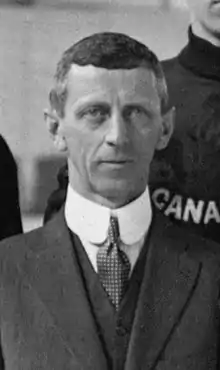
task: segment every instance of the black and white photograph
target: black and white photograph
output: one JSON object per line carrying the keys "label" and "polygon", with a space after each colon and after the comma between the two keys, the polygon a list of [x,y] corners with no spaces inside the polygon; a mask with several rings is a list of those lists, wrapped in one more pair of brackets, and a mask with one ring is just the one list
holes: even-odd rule
{"label": "black and white photograph", "polygon": [[0,328],[0,370],[220,370],[220,0],[0,0]]}

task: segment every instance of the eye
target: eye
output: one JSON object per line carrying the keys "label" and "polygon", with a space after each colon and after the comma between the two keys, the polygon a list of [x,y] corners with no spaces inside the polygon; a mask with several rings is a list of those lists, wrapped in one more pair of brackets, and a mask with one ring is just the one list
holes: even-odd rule
{"label": "eye", "polygon": [[126,107],[124,111],[124,115],[125,119],[131,121],[138,120],[142,118],[147,115],[147,114],[146,110],[142,107],[140,106],[136,106],[136,105],[134,106],[130,106]]}
{"label": "eye", "polygon": [[101,122],[104,121],[109,114],[109,110],[107,107],[99,106],[93,106],[84,110],[83,114],[82,112],[83,117],[88,119],[89,120],[97,122]]}

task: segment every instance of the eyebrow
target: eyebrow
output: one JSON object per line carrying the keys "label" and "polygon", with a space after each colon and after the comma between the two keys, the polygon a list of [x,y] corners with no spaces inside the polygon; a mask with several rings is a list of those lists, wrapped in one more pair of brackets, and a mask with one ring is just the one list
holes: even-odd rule
{"label": "eyebrow", "polygon": [[146,99],[141,98],[139,99],[135,99],[128,102],[126,104],[132,105],[133,104],[135,105],[150,106],[148,107],[152,106],[152,103],[150,99],[146,98]]}
{"label": "eyebrow", "polygon": [[[84,109],[85,109],[90,106],[104,106],[109,108],[111,106],[111,102],[104,100],[100,95],[100,99],[97,95],[97,97],[91,97],[87,96],[89,97],[81,98],[81,101],[76,101],[74,105],[77,112],[79,112]],[[153,113],[154,109],[152,109],[153,105],[149,99],[142,99],[144,98],[139,99],[135,98],[137,99],[133,100],[124,101],[123,104],[122,108],[129,107],[127,106],[133,107],[137,106],[145,108],[149,113]],[[160,102],[158,102],[158,107],[160,110]]]}
{"label": "eyebrow", "polygon": [[76,112],[79,112],[91,106],[100,106],[108,108],[112,105],[108,103],[109,102],[98,100],[89,100],[91,101],[86,101],[76,104],[75,109]]}
{"label": "eyebrow", "polygon": [[[105,101],[107,100],[102,100],[101,96],[100,99],[96,98],[92,99],[83,99],[80,103],[80,101],[75,102],[75,104],[73,105],[79,106],[96,105],[111,105],[111,102]],[[140,100],[128,100],[123,102],[123,105],[139,105],[147,106],[145,105],[152,106],[151,101],[148,99],[142,99]]]}

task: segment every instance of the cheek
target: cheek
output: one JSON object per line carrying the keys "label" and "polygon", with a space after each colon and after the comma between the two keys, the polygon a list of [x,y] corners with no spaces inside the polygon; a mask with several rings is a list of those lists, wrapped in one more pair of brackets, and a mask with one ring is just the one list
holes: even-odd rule
{"label": "cheek", "polygon": [[196,9],[197,13],[196,12],[198,19],[202,20],[201,21],[206,19],[207,17],[208,19],[209,13],[208,7],[207,5],[201,6],[198,5],[198,8]]}
{"label": "cheek", "polygon": [[98,146],[98,142],[94,136],[94,135],[89,134],[85,134],[76,130],[69,130],[69,132],[66,132],[66,138],[68,149],[69,154],[73,163],[77,163],[87,167],[89,166],[96,154]]}
{"label": "cheek", "polygon": [[155,150],[158,142],[159,134],[156,130],[146,129],[140,131],[136,132],[137,133],[133,135],[133,142],[135,142],[135,146],[136,152],[138,152],[140,157],[142,156],[145,160],[147,156],[148,157],[151,157]]}

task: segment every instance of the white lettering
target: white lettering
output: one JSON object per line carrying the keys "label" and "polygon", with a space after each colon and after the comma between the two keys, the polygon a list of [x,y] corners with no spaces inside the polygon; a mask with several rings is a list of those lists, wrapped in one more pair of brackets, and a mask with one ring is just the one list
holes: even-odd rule
{"label": "white lettering", "polygon": [[171,202],[164,213],[167,216],[173,213],[175,218],[180,220],[181,219],[182,207],[182,197],[179,195],[175,195],[172,200]]}
{"label": "white lettering", "polygon": [[208,224],[210,220],[214,219],[217,223],[220,223],[220,215],[215,202],[214,201],[210,201],[208,204],[208,205],[204,219],[204,224]]}
{"label": "white lettering", "polygon": [[161,189],[158,189],[153,192],[152,199],[157,208],[161,210],[166,206],[166,204],[169,200],[170,196],[170,192],[164,188],[159,188]]}
{"label": "white lettering", "polygon": [[186,204],[183,216],[183,220],[186,222],[189,221],[190,214],[195,223],[199,224],[201,220],[203,208],[204,206],[204,201],[200,200],[197,205],[195,203],[193,199],[189,198],[188,197]]}

